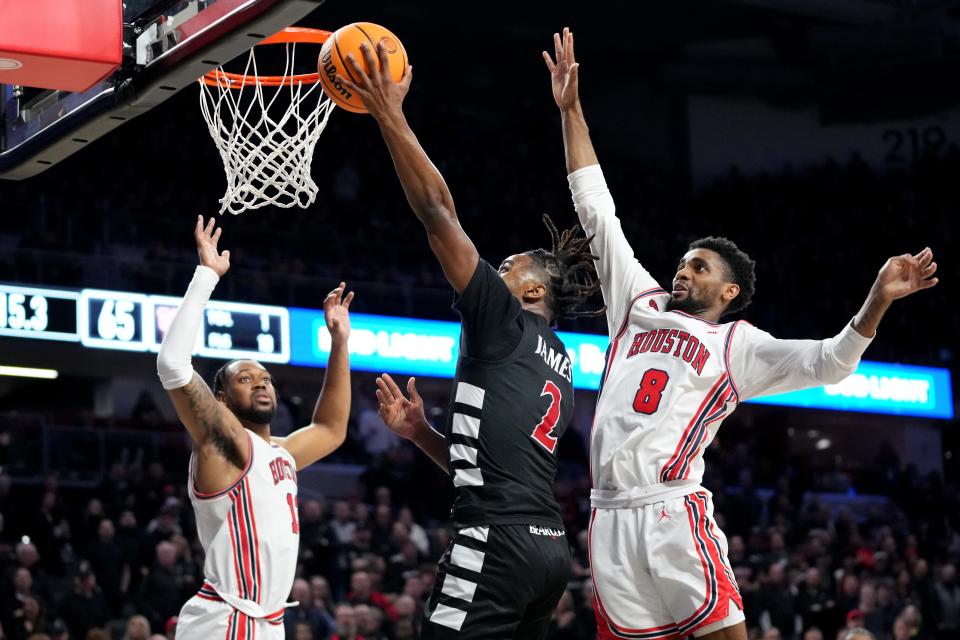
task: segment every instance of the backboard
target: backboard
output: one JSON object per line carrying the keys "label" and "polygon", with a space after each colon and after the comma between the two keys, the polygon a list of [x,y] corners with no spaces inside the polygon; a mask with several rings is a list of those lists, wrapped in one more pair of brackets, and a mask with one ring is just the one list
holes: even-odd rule
{"label": "backboard", "polygon": [[0,83],[0,178],[19,180],[38,174],[115,128],[155,107],[211,70],[247,51],[263,39],[296,22],[321,5],[326,0],[126,0],[123,4],[122,64],[116,71],[86,91],[78,92],[40,89]]}

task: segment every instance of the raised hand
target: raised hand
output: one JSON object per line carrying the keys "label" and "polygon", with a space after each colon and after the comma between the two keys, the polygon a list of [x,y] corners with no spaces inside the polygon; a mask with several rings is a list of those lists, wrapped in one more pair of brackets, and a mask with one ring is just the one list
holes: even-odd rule
{"label": "raised hand", "polygon": [[355,83],[346,78],[338,77],[342,83],[361,97],[366,108],[375,119],[379,119],[386,115],[399,113],[402,109],[402,102],[408,91],[412,80],[412,66],[407,66],[400,81],[395,83],[390,72],[389,57],[382,43],[377,44],[376,53],[379,59],[379,69],[372,48],[365,42],[360,45],[365,64],[365,68],[349,53],[346,58],[346,62],[359,82]]}
{"label": "raised hand", "polygon": [[938,278],[934,276],[937,269],[937,263],[933,261],[933,251],[929,248],[925,248],[916,255],[906,254],[889,258],[881,269],[874,284],[874,288],[883,299],[889,302],[906,296],[921,290],[930,288],[938,284]]}
{"label": "raised hand", "polygon": [[410,399],[406,398],[399,387],[388,374],[384,373],[376,381],[378,387],[376,394],[380,404],[379,409],[379,415],[388,428],[400,437],[411,440],[421,433],[424,428],[430,428],[425,416],[423,402],[415,386],[415,377],[408,378],[407,389]]}
{"label": "raised hand", "polygon": [[212,216],[205,226],[203,216],[198,216],[194,233],[201,265],[211,268],[221,277],[230,269],[230,250],[219,252],[217,247],[223,227],[217,227],[214,232],[215,220]]}
{"label": "raised hand", "polygon": [[555,62],[546,50],[541,52],[551,76],[553,95],[557,105],[562,111],[573,107],[579,102],[578,89],[578,81],[579,65],[575,62],[573,33],[568,28],[564,27],[562,35],[554,33],[555,57]]}
{"label": "raised hand", "polygon": [[349,307],[354,297],[354,291],[344,295],[346,284],[341,281],[337,288],[331,291],[326,297],[323,303],[324,314],[326,325],[333,341],[345,340],[349,337],[350,327]]}

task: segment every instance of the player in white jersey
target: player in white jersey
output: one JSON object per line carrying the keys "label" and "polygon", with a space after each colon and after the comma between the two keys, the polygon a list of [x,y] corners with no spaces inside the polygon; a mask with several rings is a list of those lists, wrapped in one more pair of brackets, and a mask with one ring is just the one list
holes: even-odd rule
{"label": "player in white jersey", "polygon": [[284,636],[283,615],[294,579],[298,554],[297,471],[332,452],[345,440],[351,393],[347,344],[350,328],[348,308],[354,293],[344,296],[344,282],[324,299],[325,320],[332,342],[324,383],[310,424],[284,438],[272,437],[269,428],[277,406],[276,388],[268,371],[254,360],[235,360],[223,366],[216,374],[212,391],[192,368],[191,356],[201,326],[204,307],[218,281],[230,267],[229,251],[217,251],[221,229],[214,230],[214,219],[205,225],[199,216],[194,233],[201,261],[165,338],[158,357],[158,374],[194,444],[187,486],[196,515],[199,538],[205,551],[204,582],[200,591],[183,606],[175,633],[178,640],[222,638],[226,640],[281,640]]}
{"label": "player in white jersey", "polygon": [[692,243],[680,262],[670,291],[664,290],[640,264],[624,235],[591,142],[578,97],[578,67],[574,57],[572,33],[565,29],[562,37],[555,33],[555,62],[546,51],[543,55],[551,73],[554,97],[561,111],[569,181],[575,207],[596,256],[611,341],[595,416],[591,442],[592,505],[590,547],[599,637],[655,639],[689,636],[747,640],[740,595],[728,561],[726,539],[714,521],[711,494],[701,486],[704,452],[723,420],[745,399],[838,382],[854,371],[891,301],[937,284],[932,251],[893,257],[884,264],[861,310],[835,337],[824,340],[779,340],[743,321],[720,323],[721,317],[746,307],[754,288],[753,261],[725,238],[705,238]]}

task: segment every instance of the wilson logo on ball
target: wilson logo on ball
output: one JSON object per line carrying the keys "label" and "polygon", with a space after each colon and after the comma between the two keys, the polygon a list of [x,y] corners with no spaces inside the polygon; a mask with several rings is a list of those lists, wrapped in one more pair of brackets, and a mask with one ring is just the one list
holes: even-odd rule
{"label": "wilson logo on ball", "polygon": [[352,94],[341,82],[337,77],[337,68],[332,62],[332,57],[329,50],[322,55],[322,67],[324,72],[331,87],[347,100],[351,100]]}
{"label": "wilson logo on ball", "polygon": [[398,47],[396,41],[389,37],[385,36],[379,40],[379,43],[384,49],[388,54],[393,54],[398,51]]}

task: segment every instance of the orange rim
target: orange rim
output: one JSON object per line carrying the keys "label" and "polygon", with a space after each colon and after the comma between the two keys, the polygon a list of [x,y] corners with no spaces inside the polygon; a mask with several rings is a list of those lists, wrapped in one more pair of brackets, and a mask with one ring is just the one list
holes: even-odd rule
{"label": "orange rim", "polygon": [[[274,87],[301,84],[314,84],[320,81],[320,73],[299,74],[287,76],[266,76],[248,75],[226,72],[221,69],[216,69],[207,73],[200,80],[210,86],[221,86],[225,85],[229,88],[238,88],[246,86],[257,85]],[[321,45],[333,34],[329,31],[302,27],[288,27],[263,40],[255,46],[296,43]]]}

